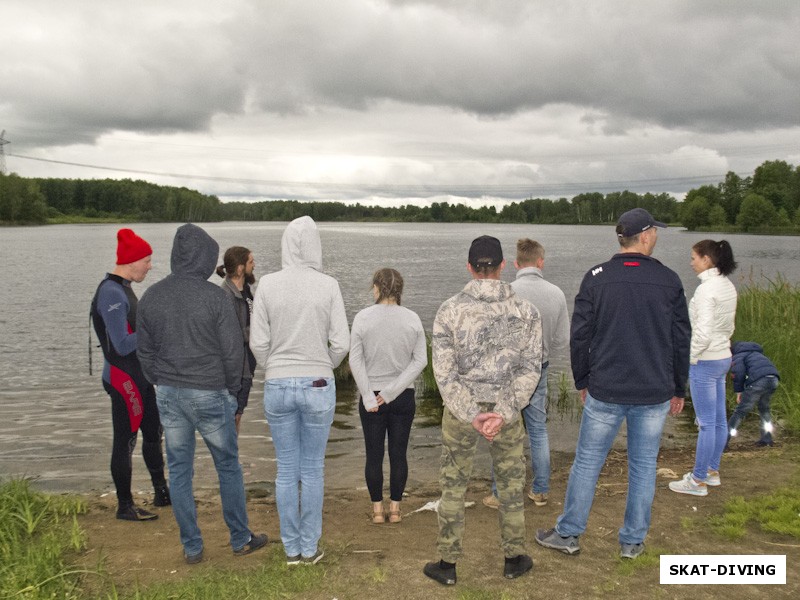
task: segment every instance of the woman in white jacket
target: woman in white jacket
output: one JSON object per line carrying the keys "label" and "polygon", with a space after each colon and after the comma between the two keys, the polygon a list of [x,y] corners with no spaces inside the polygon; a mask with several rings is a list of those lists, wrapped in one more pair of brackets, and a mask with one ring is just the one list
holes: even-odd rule
{"label": "woman in white jacket", "polygon": [[353,320],[349,363],[361,396],[359,410],[365,441],[366,454],[365,477],[373,505],[373,523],[385,523],[383,500],[383,472],[384,444],[387,437],[390,466],[390,493],[389,522],[396,523],[401,521],[400,505],[408,474],[406,455],[410,432],[415,413],[414,381],[427,364],[427,352],[424,331],[418,315],[400,305],[404,279],[395,269],[383,268],[374,273],[372,289],[376,304],[359,312]]}
{"label": "woman in white jacket", "polygon": [[717,486],[721,484],[719,472],[721,456],[727,440],[725,379],[731,364],[730,339],[734,330],[737,296],[736,289],[727,276],[735,270],[736,265],[730,244],[726,241],[701,240],[692,247],[691,265],[701,282],[689,304],[689,311],[692,328],[689,378],[691,397],[699,428],[694,469],[680,480],[669,484],[670,489],[676,492],[700,496],[707,496],[707,486]]}

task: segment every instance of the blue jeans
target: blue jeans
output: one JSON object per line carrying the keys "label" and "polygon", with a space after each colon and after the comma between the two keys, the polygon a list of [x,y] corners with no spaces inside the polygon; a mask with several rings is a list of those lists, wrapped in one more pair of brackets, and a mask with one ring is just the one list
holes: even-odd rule
{"label": "blue jeans", "polygon": [[738,429],[739,425],[756,404],[761,418],[761,442],[772,443],[770,402],[772,395],[777,389],[779,382],[778,378],[774,376],[765,376],[748,385],[741,395],[740,401],[729,420],[728,425],[729,432]]}
{"label": "blue jeans", "polygon": [[625,420],[627,429],[628,487],[626,507],[623,526],[619,532],[619,543],[624,544],[638,544],[644,541],[650,525],[652,503],[655,491],[657,458],[665,419],[670,407],[669,401],[653,405],[630,405],[606,403],[595,399],[587,392],[580,428],[575,458],[570,472],[563,513],[557,518],[556,529],[560,536],[579,536],[585,531],[595,492],[598,477],[621,424]]}
{"label": "blue jeans", "polygon": [[[523,409],[522,413],[530,443],[531,463],[533,478],[531,488],[534,493],[548,493],[551,468],[549,442],[547,427],[547,366],[542,366],[540,380],[531,397],[530,404]],[[492,494],[497,496],[496,485],[492,468]]]}
{"label": "blue jeans", "polygon": [[269,425],[277,459],[276,497],[282,541],[287,556],[301,555],[308,558],[315,554],[322,531],[322,516],[324,485],[324,457],[330,429],[334,415],[336,396],[335,381],[331,378],[325,378],[326,386],[313,388],[312,381],[320,378],[300,377],[272,379],[265,381],[264,401],[265,413]]}
{"label": "blue jeans", "polygon": [[214,391],[189,389],[160,385],[156,391],[158,408],[165,437],[172,509],[180,530],[180,537],[186,556],[194,556],[203,550],[201,532],[197,524],[197,516],[192,484],[196,441],[195,432],[199,432],[210,452],[218,474],[223,515],[230,532],[230,546],[236,550],[241,549],[249,542],[251,535],[248,525],[243,478],[238,456],[238,447],[234,416],[237,406],[236,399],[225,390]]}
{"label": "blue jeans", "polygon": [[690,392],[699,430],[696,448],[696,459],[692,476],[698,481],[706,481],[708,470],[719,470],[721,457],[726,444],[728,434],[726,408],[725,379],[730,368],[731,357],[723,359],[706,361],[701,360],[696,364],[690,366],[689,379]]}

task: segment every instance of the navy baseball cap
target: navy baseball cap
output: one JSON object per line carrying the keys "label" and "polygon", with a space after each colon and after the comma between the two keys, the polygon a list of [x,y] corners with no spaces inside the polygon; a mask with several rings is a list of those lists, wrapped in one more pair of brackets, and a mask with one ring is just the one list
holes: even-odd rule
{"label": "navy baseball cap", "polygon": [[469,250],[468,261],[474,267],[494,267],[499,265],[503,260],[503,254],[501,244],[497,238],[490,236],[482,236],[473,240]]}
{"label": "navy baseball cap", "polygon": [[622,214],[619,219],[617,225],[617,233],[618,237],[631,237],[653,227],[667,228],[666,224],[661,222],[655,221],[650,213],[642,208],[636,208]]}

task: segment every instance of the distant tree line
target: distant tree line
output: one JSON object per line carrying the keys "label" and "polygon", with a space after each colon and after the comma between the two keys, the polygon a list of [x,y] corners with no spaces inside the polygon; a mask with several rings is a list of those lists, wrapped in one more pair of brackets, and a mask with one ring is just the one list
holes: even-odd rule
{"label": "distant tree line", "polygon": [[144,181],[118,180],[27,179],[14,175],[0,176],[0,223],[42,223],[71,217],[92,219],[99,218],[162,222],[251,221],[288,221],[306,214],[319,221],[481,222],[486,223],[592,224],[614,223],[623,212],[635,207],[645,207],[657,220],[682,224],[690,230],[761,231],[800,232],[800,169],[782,161],[766,161],[756,169],[752,177],[743,178],[730,171],[718,185],[705,185],[689,191],[682,203],[669,194],[642,194],[626,191],[607,193],[585,193],[556,200],[533,198],[507,204],[498,212],[494,206],[473,208],[460,203],[435,202],[427,206],[386,207],[323,201],[305,202],[290,200],[221,203],[217,197],[205,195],[190,189],[155,185]]}
{"label": "distant tree line", "polygon": [[706,185],[688,192],[681,207],[680,218],[682,224],[690,230],[701,229],[725,229],[746,231],[791,230],[800,228],[800,167],[795,167],[783,161],[766,161],[756,169],[752,177],[742,178],[732,172],[727,173],[724,181],[715,186]]}
{"label": "distant tree line", "polygon": [[70,217],[89,219],[122,219],[135,222],[198,222],[219,221],[221,217],[221,204],[217,196],[211,196],[183,187],[162,186],[140,180],[122,179],[85,180],[79,179],[25,178],[13,174],[5,176],[0,175],[0,222],[11,223],[43,223],[49,220],[59,221]]}

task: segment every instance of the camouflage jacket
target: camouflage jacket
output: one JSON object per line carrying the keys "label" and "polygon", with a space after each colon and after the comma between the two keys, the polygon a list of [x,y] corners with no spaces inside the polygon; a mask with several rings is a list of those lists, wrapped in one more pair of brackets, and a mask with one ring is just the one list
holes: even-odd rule
{"label": "camouflage jacket", "polygon": [[469,424],[481,412],[487,411],[482,405],[494,405],[491,410],[503,416],[507,424],[520,416],[520,411],[528,404],[540,378],[542,351],[542,333],[540,316],[535,306],[516,295],[508,283],[497,280],[471,280],[460,293],[445,301],[438,311],[433,325],[432,360],[435,377],[445,405],[456,418]]}

